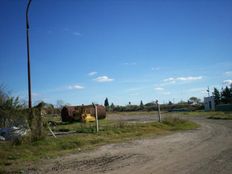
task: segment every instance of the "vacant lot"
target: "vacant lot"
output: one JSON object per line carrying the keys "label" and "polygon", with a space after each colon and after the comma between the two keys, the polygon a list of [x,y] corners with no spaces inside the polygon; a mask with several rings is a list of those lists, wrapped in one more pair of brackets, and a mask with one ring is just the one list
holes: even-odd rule
{"label": "vacant lot", "polygon": [[[42,162],[37,166],[28,167],[27,172],[32,173],[81,173],[85,174],[92,173],[110,173],[114,174],[127,173],[133,173],[138,174],[145,173],[164,174],[171,173],[182,174],[186,173],[207,174],[218,173],[229,174],[232,170],[232,120],[215,120],[207,119],[207,117],[199,117],[195,116],[186,116],[190,119],[195,121],[201,125],[201,127],[195,130],[186,131],[164,136],[147,138],[143,139],[129,141],[122,143],[118,143],[101,146],[95,150],[88,151],[65,156],[52,160],[47,160]],[[142,119],[134,117],[134,121],[142,121]],[[144,118],[151,117],[145,114],[141,117]],[[111,115],[113,118],[117,120],[116,115]],[[129,119],[133,116],[129,114],[127,117]],[[117,119],[121,119],[120,115]],[[127,119],[124,116],[123,119]]]}
{"label": "vacant lot", "polygon": [[[114,121],[109,115],[108,119],[102,120],[99,122],[100,126],[100,132],[96,133],[95,123],[66,123],[62,124],[58,121],[56,126],[52,126],[52,128],[55,132],[59,134],[58,139],[50,136],[38,141],[32,142],[26,140],[28,139],[24,139],[21,145],[12,144],[8,142],[0,142],[0,154],[1,158],[0,163],[0,173],[10,173],[14,172],[23,171],[28,168],[28,165],[32,165],[36,164],[40,161],[44,161],[46,159],[54,159],[60,156],[81,152],[99,147],[100,145],[116,143],[117,142],[124,142],[129,141],[135,139],[139,139],[151,136],[168,134],[173,131],[186,130],[193,129],[198,127],[198,125],[192,122],[173,117],[165,118],[162,123],[151,121],[143,123],[143,117],[141,114],[141,118],[136,121],[123,121],[119,118],[122,113],[116,116]],[[51,117],[47,116],[46,119],[50,119],[54,120],[59,121],[60,117]],[[130,113],[131,118],[135,113]],[[153,119],[153,115],[151,115],[149,119]],[[46,131],[43,133],[46,134]]]}

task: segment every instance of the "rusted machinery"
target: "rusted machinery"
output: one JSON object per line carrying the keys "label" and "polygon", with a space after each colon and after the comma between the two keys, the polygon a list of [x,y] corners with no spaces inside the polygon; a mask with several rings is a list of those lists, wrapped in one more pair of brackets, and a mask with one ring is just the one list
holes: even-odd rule
{"label": "rusted machinery", "polygon": [[[65,106],[61,111],[61,117],[63,122],[72,121],[83,121],[81,122],[90,121],[94,121],[96,117],[96,111],[94,105],[82,105],[80,106]],[[98,119],[104,119],[106,116],[106,111],[105,107],[101,105],[97,105],[97,111]]]}

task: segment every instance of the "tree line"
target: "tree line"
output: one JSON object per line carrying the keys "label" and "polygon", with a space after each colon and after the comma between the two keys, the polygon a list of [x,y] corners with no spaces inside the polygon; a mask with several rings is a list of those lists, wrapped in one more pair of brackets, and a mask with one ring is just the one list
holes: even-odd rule
{"label": "tree line", "polygon": [[[116,105],[114,105],[114,103],[109,104],[108,98],[106,98],[104,102],[104,105],[107,111],[114,112],[123,112],[142,111],[157,111],[157,105],[155,102],[151,102],[144,104],[142,100],[141,100],[139,105],[131,104],[131,102],[128,102],[128,104],[124,106]],[[203,105],[197,97],[190,97],[190,98],[187,103],[182,101],[176,104],[174,104],[170,101],[169,100],[168,104],[160,104],[161,110],[170,111],[176,109],[188,111],[199,110],[203,109]]]}
{"label": "tree line", "polygon": [[232,104],[232,84],[228,87],[227,85],[225,88],[221,88],[220,92],[217,88],[214,88],[214,90],[212,94],[213,94],[215,101],[215,105],[224,104]]}

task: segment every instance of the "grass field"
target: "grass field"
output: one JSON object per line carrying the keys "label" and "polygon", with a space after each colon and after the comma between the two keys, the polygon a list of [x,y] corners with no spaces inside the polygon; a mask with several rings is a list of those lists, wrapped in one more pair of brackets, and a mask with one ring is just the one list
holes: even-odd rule
{"label": "grass field", "polygon": [[8,142],[0,142],[0,157],[1,155],[0,164],[0,172],[4,173],[7,170],[11,169],[18,170],[21,166],[36,162],[41,159],[45,159],[54,158],[61,155],[72,153],[94,148],[97,146],[105,144],[118,142],[147,137],[150,136],[166,134],[178,130],[185,130],[197,128],[198,126],[197,124],[192,122],[176,118],[169,118],[164,119],[162,123],[155,122],[145,123],[127,123],[119,121],[112,121],[102,120],[99,122],[100,126],[100,132],[96,133],[94,123],[74,123],[63,125],[59,125],[53,128],[54,131],[75,131],[76,133],[71,135],[61,136],[57,138],[51,137],[53,136],[48,136],[41,140],[35,142],[27,143],[23,143],[20,145],[13,145]]}
{"label": "grass field", "polygon": [[232,112],[220,112],[216,111],[218,112],[211,111],[213,112],[198,111],[196,112],[186,112],[182,113],[183,115],[188,116],[204,116],[210,119],[220,119],[231,120],[232,118]]}

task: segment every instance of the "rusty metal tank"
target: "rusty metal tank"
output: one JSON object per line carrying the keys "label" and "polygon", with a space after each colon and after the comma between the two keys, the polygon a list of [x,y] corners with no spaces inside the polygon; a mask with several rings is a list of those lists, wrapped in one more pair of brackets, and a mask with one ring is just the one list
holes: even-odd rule
{"label": "rusty metal tank", "polygon": [[[82,115],[85,114],[89,114],[95,117],[96,117],[95,108],[93,105],[83,105],[79,106],[66,106],[62,108],[61,113],[61,117],[63,122],[72,121],[83,121],[82,119]],[[105,107],[101,105],[97,105],[98,120],[99,119],[104,119],[106,116],[106,111]]]}

